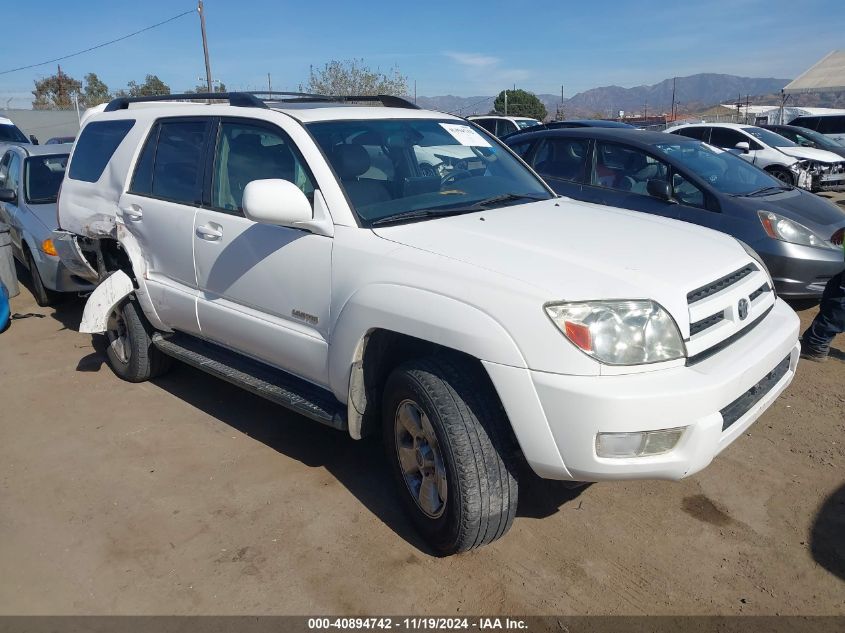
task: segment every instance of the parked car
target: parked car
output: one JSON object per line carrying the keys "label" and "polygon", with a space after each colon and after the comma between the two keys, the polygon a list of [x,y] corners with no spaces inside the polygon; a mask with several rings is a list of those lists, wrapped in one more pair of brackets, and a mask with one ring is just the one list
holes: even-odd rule
{"label": "parked car", "polygon": [[59,137],[52,137],[46,141],[45,145],[58,144],[70,144],[74,142],[75,138],[74,136],[61,136]]}
{"label": "parked car", "polygon": [[43,307],[54,303],[59,292],[79,292],[90,291],[93,287],[91,283],[74,276],[60,261],[52,239],[52,231],[57,228],[56,215],[56,199],[63,178],[71,146],[54,146],[14,145],[8,147],[0,160],[0,221],[9,225],[13,254],[30,273],[36,302]]}
{"label": "parked car", "polygon": [[[747,429],[791,382],[799,354],[797,316],[771,291],[772,280],[755,251],[729,236],[704,228],[559,198],[497,138],[459,118],[421,109],[402,99],[369,97],[385,107],[366,107],[360,98],[286,96],[267,103],[248,93],[218,94],[227,104],[170,106],[160,97],[114,101],[86,121],[73,150],[59,202],[60,231],[53,233],[64,263],[98,284],[85,306],[80,330],[106,333],[108,363],[119,377],[136,383],[164,373],[172,356],[353,436],[380,433],[403,504],[432,549],[445,555],[489,543],[509,530],[518,504],[518,452],[541,477],[580,481],[643,478],[680,479],[700,470]],[[478,162],[444,176],[421,173],[417,147],[470,147]],[[371,172],[370,142],[384,147],[391,164]]]}
{"label": "parked car", "polygon": [[8,143],[29,144],[30,142],[23,132],[8,118],[0,117],[0,143]]}
{"label": "parked car", "polygon": [[670,136],[663,133],[595,128],[591,129],[529,132],[509,137],[507,142],[558,193],[575,199],[634,210],[704,226],[727,233],[749,245],[760,255],[771,273],[778,295],[793,299],[818,298],[828,279],[842,270],[842,250],[828,241],[835,231],[845,225],[845,212],[828,200],[783,183],[731,153],[682,136]]}
{"label": "parked car", "polygon": [[527,117],[504,116],[498,115],[476,115],[467,117],[467,119],[480,126],[489,132],[499,137],[502,137],[515,132],[542,124],[538,120]]}
{"label": "parked car", "polygon": [[827,115],[812,115],[800,116],[790,121],[790,125],[801,127],[816,131],[829,137],[838,142],[845,144],[845,115],[841,114],[831,114]]}
{"label": "parked car", "polygon": [[[701,140],[717,147],[736,152],[744,159],[764,169],[783,182],[811,190],[826,189],[845,189],[845,161],[838,155],[822,150],[799,146],[784,137],[756,126],[726,123],[684,125],[670,128],[667,132]],[[808,178],[802,179],[802,171],[806,172]]]}
{"label": "parked car", "polygon": [[839,143],[832,138],[810,129],[791,125],[781,125],[761,125],[760,127],[771,131],[789,140],[802,147],[808,147],[820,149],[831,152],[845,158],[845,145]]}

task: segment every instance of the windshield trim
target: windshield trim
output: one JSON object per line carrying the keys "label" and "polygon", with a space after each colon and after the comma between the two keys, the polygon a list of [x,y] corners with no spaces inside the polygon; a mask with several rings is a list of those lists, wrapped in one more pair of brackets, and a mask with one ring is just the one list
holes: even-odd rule
{"label": "windshield trim", "polygon": [[[560,196],[513,150],[499,138],[490,133],[470,119],[447,117],[443,118],[435,117],[409,117],[407,118],[390,118],[390,122],[409,122],[430,121],[439,123],[468,124],[491,144],[504,151],[516,160],[541,186],[549,195],[549,199],[554,199]],[[316,121],[301,122],[301,126],[316,148],[333,177],[335,183],[342,194],[350,210],[358,228],[372,229],[372,221],[366,219],[361,216],[352,202],[334,166],[321,145],[313,133],[312,126],[324,123],[358,123],[370,121],[380,121],[389,119],[365,118],[345,118]],[[424,218],[426,220],[435,218]]]}
{"label": "windshield trim", "polygon": [[[51,198],[31,198],[29,192],[29,169],[30,161],[34,159],[44,159],[64,157],[69,158],[70,153],[57,153],[55,154],[47,154],[31,155],[26,157],[23,162],[23,184],[24,196],[26,203],[35,205],[42,204],[53,204],[57,202],[58,196],[58,190],[56,196]],[[62,188],[60,183],[59,189]]]}

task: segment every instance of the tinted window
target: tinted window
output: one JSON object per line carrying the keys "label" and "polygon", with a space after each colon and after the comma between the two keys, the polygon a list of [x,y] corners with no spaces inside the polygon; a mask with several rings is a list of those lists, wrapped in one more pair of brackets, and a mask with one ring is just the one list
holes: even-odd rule
{"label": "tinted window", "polygon": [[2,124],[0,127],[0,142],[8,142],[29,143],[29,141],[23,133],[14,125]]}
{"label": "tinted window", "polygon": [[198,205],[201,201],[201,188],[203,157],[203,149],[208,122],[192,120],[188,121],[161,121],[153,172],[152,195],[172,201]]}
{"label": "tinted window", "polygon": [[583,139],[548,138],[542,140],[533,158],[532,165],[538,173],[547,178],[556,178],[561,180],[582,182],[585,176],[589,142]]}
{"label": "tinted window", "polygon": [[17,154],[13,153],[11,155],[11,160],[8,169],[5,187],[17,191],[20,182],[21,162],[20,158]]}
{"label": "tinted window", "polygon": [[68,174],[68,178],[89,182],[95,182],[99,180],[106,166],[116,150],[134,124],[135,120],[117,120],[109,121],[92,122],[85,126],[74,149],[73,157]]}
{"label": "tinted window", "polygon": [[617,190],[647,195],[647,184],[649,180],[668,180],[668,166],[663,162],[636,148],[607,143],[598,142],[596,146],[594,165],[591,181],[593,185],[604,187]]}
{"label": "tinted window", "polygon": [[845,117],[841,116],[827,116],[823,117],[819,117],[819,121],[817,131],[823,134],[845,134]]}
{"label": "tinted window", "polygon": [[6,182],[8,175],[8,169],[11,159],[12,153],[14,153],[10,151],[5,154],[0,162],[0,188],[6,188]]}
{"label": "tinted window", "polygon": [[476,119],[472,121],[489,132],[495,133],[496,125],[496,119]]}
{"label": "tinted window", "polygon": [[819,117],[798,117],[790,122],[790,126],[791,125],[808,128],[812,130],[816,130],[819,122]]}
{"label": "tinted window", "polygon": [[150,195],[152,192],[152,182],[156,148],[160,127],[157,123],[153,127],[138,159],[130,186],[129,192],[145,195]]}
{"label": "tinted window", "polygon": [[730,128],[713,127],[711,131],[710,144],[719,147],[727,149],[734,149],[737,143],[744,142],[751,144],[751,140],[738,131]]}
{"label": "tinted window", "polygon": [[686,127],[675,131],[672,133],[700,140],[706,140],[710,129],[706,127]]}
{"label": "tinted window", "polygon": [[517,131],[517,127],[512,121],[501,119],[496,121],[496,135],[500,137],[511,133]]}
{"label": "tinted window", "polygon": [[42,204],[55,202],[64,176],[68,158],[67,154],[47,156],[35,156],[27,159],[25,169],[25,193],[27,201],[31,203]]}
{"label": "tinted window", "polygon": [[523,158],[525,158],[532,145],[532,141],[525,141],[525,142],[510,144],[509,145],[513,151]]}
{"label": "tinted window", "polygon": [[[211,202],[215,208],[230,211],[242,211],[243,190],[250,181],[265,179],[282,179],[294,183],[307,195],[313,194],[314,188],[313,182],[291,140],[281,130],[250,124],[223,122],[217,140]],[[382,179],[387,177],[382,171]]]}

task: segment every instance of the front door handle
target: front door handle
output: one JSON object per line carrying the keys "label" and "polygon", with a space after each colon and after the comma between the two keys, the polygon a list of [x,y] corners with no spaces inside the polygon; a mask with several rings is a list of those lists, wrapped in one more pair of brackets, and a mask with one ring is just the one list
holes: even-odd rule
{"label": "front door handle", "polygon": [[121,208],[124,218],[133,221],[139,221],[143,218],[143,213],[141,207],[135,204],[131,204],[131,205]]}
{"label": "front door handle", "polygon": [[222,231],[212,226],[206,225],[201,225],[196,228],[196,232],[197,236],[204,240],[211,241],[215,241],[220,239],[223,235]]}

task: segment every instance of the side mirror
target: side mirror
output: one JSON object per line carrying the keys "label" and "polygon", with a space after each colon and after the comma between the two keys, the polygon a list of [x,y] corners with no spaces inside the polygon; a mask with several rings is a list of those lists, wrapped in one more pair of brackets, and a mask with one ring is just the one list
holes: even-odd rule
{"label": "side mirror", "polygon": [[295,227],[297,223],[308,222],[313,219],[313,211],[310,203],[304,193],[295,185],[288,181],[280,179],[251,180],[245,187],[242,201],[244,214],[249,219],[255,222],[274,225]]}
{"label": "side mirror", "polygon": [[651,196],[668,202],[672,202],[672,192],[670,184],[668,181],[660,179],[652,179],[647,181],[647,193]]}
{"label": "side mirror", "polygon": [[743,153],[748,153],[750,150],[750,145],[748,142],[742,141],[743,142],[738,142],[734,147],[736,148],[735,149],[739,150]]}
{"label": "side mirror", "polygon": [[34,135],[30,134],[29,138],[31,143],[34,145],[38,145],[39,143],[38,139]]}
{"label": "side mirror", "polygon": [[2,188],[0,191],[0,202],[5,202],[15,204],[17,201],[17,194],[15,190],[7,188]]}

